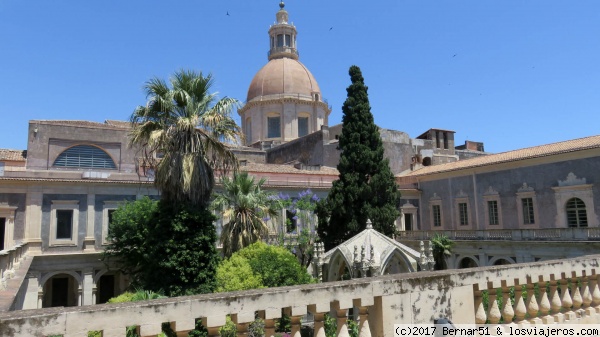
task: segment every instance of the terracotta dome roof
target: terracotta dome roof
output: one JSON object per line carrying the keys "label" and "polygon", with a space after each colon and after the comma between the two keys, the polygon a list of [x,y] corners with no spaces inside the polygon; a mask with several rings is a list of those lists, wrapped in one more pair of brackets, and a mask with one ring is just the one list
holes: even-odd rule
{"label": "terracotta dome roof", "polygon": [[313,100],[313,93],[319,93],[318,101],[321,101],[320,89],[315,79],[308,69],[300,62],[296,60],[288,58],[278,58],[269,61],[264,67],[260,69],[254,77],[248,90],[247,98],[247,102],[262,96],[276,95],[299,96],[309,100]]}

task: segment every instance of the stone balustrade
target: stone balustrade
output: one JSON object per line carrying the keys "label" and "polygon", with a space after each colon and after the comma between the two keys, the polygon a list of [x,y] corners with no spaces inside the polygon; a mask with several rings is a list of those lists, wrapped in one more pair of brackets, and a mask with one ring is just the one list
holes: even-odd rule
{"label": "stone balustrade", "polygon": [[18,244],[12,247],[12,248],[0,251],[0,291],[1,291],[6,289],[8,280],[14,277],[15,272],[19,267],[22,260],[26,255],[28,246],[27,244]]}
{"label": "stone balustrade", "polygon": [[402,231],[397,234],[397,240],[405,239],[410,240],[428,240],[437,234],[445,235],[453,240],[495,240],[518,241],[536,240],[541,241],[600,241],[600,228],[594,227],[592,228],[555,228],[533,229],[503,229],[481,230],[445,230],[423,231]]}
{"label": "stone balustrade", "polygon": [[[141,336],[154,336],[160,333],[162,323],[167,323],[181,335],[194,328],[196,320],[201,320],[211,336],[218,336],[218,329],[225,324],[227,314],[237,324],[238,336],[245,336],[249,323],[261,316],[265,321],[267,337],[274,334],[274,321],[285,312],[291,316],[293,337],[300,337],[300,318],[310,312],[314,318],[314,336],[324,337],[324,314],[328,313],[337,319],[338,336],[348,336],[347,321],[349,308],[359,318],[360,336],[394,336],[393,324],[431,324],[435,318],[447,317],[457,324],[510,322],[531,324],[552,322],[577,323],[600,323],[600,292],[598,285],[600,254],[571,259],[457,270],[409,273],[299,286],[202,295],[138,302],[77,307],[18,311],[0,314],[0,336],[40,336],[44,335],[85,336],[87,331],[102,331],[103,337],[124,336],[127,326],[136,326]],[[511,287],[514,287],[514,306],[510,299]]]}

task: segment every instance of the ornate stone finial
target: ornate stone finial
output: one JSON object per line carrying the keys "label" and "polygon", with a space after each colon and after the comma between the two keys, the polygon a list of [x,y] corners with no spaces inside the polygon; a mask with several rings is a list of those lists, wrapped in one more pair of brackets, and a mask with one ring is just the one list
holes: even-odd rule
{"label": "ornate stone finial", "polygon": [[282,0],[279,5],[279,6],[282,10],[283,8],[284,10],[285,4]]}
{"label": "ornate stone finial", "polygon": [[365,245],[361,246],[361,262],[364,262],[365,260],[365,246],[363,246]]}
{"label": "ornate stone finial", "polygon": [[357,264],[359,262],[358,257],[358,249],[357,245],[354,245],[354,260]]}
{"label": "ornate stone finial", "polygon": [[367,219],[366,228],[367,229],[373,229],[372,223],[370,219]]}
{"label": "ornate stone finial", "polygon": [[371,243],[370,248],[370,261],[373,262],[374,262],[374,247]]}

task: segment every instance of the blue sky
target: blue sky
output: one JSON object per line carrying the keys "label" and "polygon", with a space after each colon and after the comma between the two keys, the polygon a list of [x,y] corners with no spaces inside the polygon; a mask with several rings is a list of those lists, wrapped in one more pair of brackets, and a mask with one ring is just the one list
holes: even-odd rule
{"label": "blue sky", "polygon": [[[330,116],[330,125],[340,123],[342,115],[341,109],[349,83],[348,68],[354,64],[362,68],[376,123],[381,127],[404,131],[414,138],[431,127],[456,130],[456,144],[463,144],[465,139],[484,142],[487,152],[498,152],[598,134],[600,107],[600,0],[381,0],[376,2],[327,0],[288,0],[285,7],[297,28],[300,59],[313,73],[333,110]],[[28,119],[126,120],[137,105],[146,103],[142,85],[153,76],[166,78],[176,70],[184,68],[211,72],[216,78],[215,91],[245,101],[248,86],[254,75],[267,61],[269,25],[274,22],[279,0],[158,1],[152,0],[107,1],[43,0],[0,0],[0,148],[26,149]]]}

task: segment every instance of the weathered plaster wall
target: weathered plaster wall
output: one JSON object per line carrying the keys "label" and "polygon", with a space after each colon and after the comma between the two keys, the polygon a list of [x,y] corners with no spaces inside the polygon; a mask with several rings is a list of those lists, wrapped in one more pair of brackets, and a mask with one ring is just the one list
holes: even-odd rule
{"label": "weathered plaster wall", "polygon": [[22,193],[0,193],[0,204],[6,204],[12,207],[17,207],[15,215],[14,224],[14,235],[13,240],[23,240],[25,231],[25,216],[26,198],[26,194]]}

